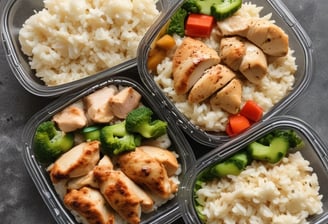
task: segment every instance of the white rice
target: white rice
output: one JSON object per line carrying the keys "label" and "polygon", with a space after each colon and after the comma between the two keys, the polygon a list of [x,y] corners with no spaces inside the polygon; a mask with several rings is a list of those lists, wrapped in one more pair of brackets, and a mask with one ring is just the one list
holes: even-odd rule
{"label": "white rice", "polygon": [[202,212],[207,218],[207,223],[226,223],[265,223],[298,224],[307,223],[306,218],[311,215],[322,213],[322,195],[319,194],[319,185],[317,176],[309,165],[308,161],[304,159],[299,151],[284,158],[277,164],[272,164],[255,161],[250,165],[238,176],[229,175],[228,177],[206,183],[197,192],[198,200],[204,207]]}
{"label": "white rice", "polygon": [[[293,50],[290,49],[287,55],[276,60],[269,64],[267,77],[263,78],[260,85],[255,85],[247,81],[243,81],[242,105],[248,100],[254,100],[258,105],[262,107],[265,113],[267,112],[289,92],[292,90],[295,79],[294,74],[297,68],[293,54]],[[174,50],[157,66],[157,74],[154,78],[155,81],[169,98],[173,101],[178,110],[184,114],[192,123],[207,131],[212,131],[219,132],[225,130],[227,121],[229,114],[220,109],[213,110],[207,101],[200,103],[189,103],[187,100],[187,94],[181,95],[177,95],[173,87],[172,68],[172,57]],[[247,17],[261,17],[260,13],[262,8],[250,3],[243,3],[242,8],[237,12],[240,16]],[[219,51],[219,41],[218,41],[214,31],[212,36],[204,41],[209,46]],[[182,40],[179,36],[175,35],[177,46],[181,44]],[[270,20],[271,15],[266,15],[261,18]]]}
{"label": "white rice", "polygon": [[77,1],[73,0],[44,0],[44,8],[26,20],[22,28],[19,33],[19,39],[23,52],[30,57],[30,65],[32,69],[35,69],[37,77],[44,81],[46,85],[51,86],[62,84],[83,78],[136,57],[137,46],[147,30],[159,14],[155,0],[81,0]]}

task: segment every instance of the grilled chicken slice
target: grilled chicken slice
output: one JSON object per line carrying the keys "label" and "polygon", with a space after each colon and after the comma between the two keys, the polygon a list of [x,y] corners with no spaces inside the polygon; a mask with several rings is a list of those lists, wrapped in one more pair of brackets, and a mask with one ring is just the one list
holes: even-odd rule
{"label": "grilled chicken slice", "polygon": [[226,37],[221,39],[220,50],[220,56],[222,60],[225,64],[234,70],[238,70],[251,82],[255,84],[259,84],[261,80],[267,73],[267,60],[265,55],[262,50],[252,43],[247,40],[243,38],[237,37]]}
{"label": "grilled chicken slice", "polygon": [[232,114],[237,114],[240,108],[242,92],[242,85],[240,80],[238,79],[233,79],[223,88],[219,91],[213,96],[211,97],[210,102],[211,105],[214,109],[218,107]]}
{"label": "grilled chicken slice", "polygon": [[95,179],[93,174],[93,170],[92,169],[89,173],[83,176],[75,178],[70,179],[67,183],[67,189],[79,189],[83,187],[87,187],[98,188],[98,184]]}
{"label": "grilled chicken slice", "polygon": [[243,58],[246,53],[246,48],[243,40],[239,37],[234,36],[236,37],[225,37],[221,39],[220,44],[220,53],[219,55],[221,59],[221,62],[225,64],[234,71],[238,71]]}
{"label": "grilled chicken slice", "polygon": [[219,29],[218,33],[222,36],[229,36],[236,35],[244,37],[262,49],[264,53],[268,55],[277,57],[284,56],[288,53],[289,39],[287,34],[279,27],[271,21],[265,19],[259,18],[252,18],[246,19],[239,16],[232,16],[217,23]]}
{"label": "grilled chicken slice", "polygon": [[268,71],[267,64],[266,56],[264,54],[262,50],[255,45],[247,41],[245,43],[246,52],[243,58],[239,69],[242,74],[251,82],[255,84],[259,84],[264,76],[266,75]]}
{"label": "grilled chicken slice", "polygon": [[222,36],[236,36],[234,35],[245,37],[247,34],[249,27],[249,21],[245,18],[241,16],[237,15],[235,15],[222,20],[217,22],[218,32],[219,35]]}
{"label": "grilled chicken slice", "polygon": [[205,70],[214,65],[219,63],[220,59],[217,52],[213,49],[209,47],[201,41],[189,37],[185,37],[180,46],[176,50],[173,57],[173,72],[174,88],[177,94],[183,94],[187,93],[190,89],[202,75]]}
{"label": "grilled chicken slice", "polygon": [[74,131],[83,127],[86,126],[88,121],[84,111],[82,102],[77,102],[67,107],[58,113],[56,113],[53,117],[53,121],[58,125],[59,129],[65,132],[69,132]]}
{"label": "grilled chicken slice", "polygon": [[64,203],[66,207],[70,210],[77,212],[79,215],[83,217],[84,221],[83,223],[96,224],[113,224],[115,220],[113,212],[102,195],[99,191],[88,187],[84,187],[79,190],[74,189],[68,192],[64,197]]}
{"label": "grilled chicken slice", "polygon": [[135,151],[128,152],[118,156],[117,161],[120,168],[129,178],[139,185],[144,186],[150,191],[156,195],[164,199],[168,199],[174,193],[177,191],[177,185],[169,178],[166,170],[163,164],[142,150],[136,147]]}
{"label": "grilled chicken slice", "polygon": [[86,175],[94,168],[98,161],[100,156],[100,141],[92,141],[90,142],[85,142],[78,145],[73,148],[62,155],[56,160],[51,168],[50,172],[50,176],[53,182],[56,183],[62,179],[73,178],[82,176]]}
{"label": "grilled chicken slice", "polygon": [[98,164],[96,165],[98,166],[105,167],[109,169],[114,169],[114,166],[109,156],[105,155],[100,159],[100,160]]}
{"label": "grilled chicken slice", "polygon": [[218,90],[227,84],[231,80],[235,77],[235,73],[232,71],[227,67],[221,64],[216,64],[218,65],[213,66],[205,71],[203,76],[198,80],[190,91],[188,97],[188,101],[193,103],[197,103],[201,102],[209,97],[213,94]]}
{"label": "grilled chicken slice", "polygon": [[141,95],[135,90],[131,87],[126,87],[113,96],[110,100],[110,106],[113,113],[116,117],[123,119],[125,119],[128,113],[132,110],[138,107],[141,97]]}
{"label": "grilled chicken slice", "polygon": [[105,123],[110,121],[114,118],[114,114],[113,114],[109,105],[110,99],[116,94],[117,90],[117,88],[113,86],[108,86],[110,87],[104,87],[85,97],[84,98],[84,102],[86,106],[86,109],[88,117],[94,122],[99,123]]}
{"label": "grilled chicken slice", "polygon": [[289,39],[287,34],[279,27],[275,24],[270,21],[256,18],[252,18],[250,21],[249,30],[247,34],[247,38],[256,45],[263,50],[263,52],[271,56],[275,56],[277,57],[284,56],[288,53]]}
{"label": "grilled chicken slice", "polygon": [[152,146],[148,146],[144,145],[145,146],[139,146],[138,149],[140,149],[145,152],[152,157],[156,159],[161,163],[163,164],[167,172],[168,176],[172,176],[175,175],[179,167],[179,166],[176,155],[172,152],[166,149],[161,148]]}
{"label": "grilled chicken slice", "polygon": [[122,171],[118,170],[113,170],[105,167],[97,166],[94,170],[94,174],[98,182],[100,187],[100,191],[104,196],[106,200],[115,211],[124,219],[129,223],[139,223],[140,221],[141,211],[145,212],[149,212],[153,210],[154,201],[137,185],[125,175]]}

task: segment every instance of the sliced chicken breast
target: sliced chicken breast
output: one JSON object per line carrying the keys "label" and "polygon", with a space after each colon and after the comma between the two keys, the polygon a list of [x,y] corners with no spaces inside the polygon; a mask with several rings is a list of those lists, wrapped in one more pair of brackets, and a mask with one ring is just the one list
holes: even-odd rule
{"label": "sliced chicken breast", "polygon": [[218,32],[219,36],[233,36],[235,35],[245,37],[247,34],[249,27],[249,21],[243,17],[238,15],[234,15],[223,20],[217,22]]}
{"label": "sliced chicken breast", "polygon": [[214,65],[219,63],[220,59],[217,52],[213,49],[209,47],[201,41],[189,37],[185,37],[180,46],[177,48],[173,57],[173,72],[174,88],[177,94],[183,94],[187,93],[190,89],[202,75],[205,70]]}
{"label": "sliced chicken breast", "polygon": [[86,115],[84,111],[82,102],[77,102],[65,108],[61,111],[53,116],[53,121],[58,125],[59,129],[65,132],[69,132],[74,131],[83,127],[86,126],[88,121]]}
{"label": "sliced chicken breast", "polygon": [[240,107],[241,103],[242,89],[242,85],[240,80],[238,79],[234,79],[219,91],[213,96],[211,97],[210,102],[212,108],[220,108],[232,114],[235,114],[239,112]]}
{"label": "sliced chicken breast", "polygon": [[219,32],[218,32],[220,36],[231,36],[235,35],[247,38],[250,41],[262,49],[264,53],[268,55],[277,57],[284,56],[288,53],[289,39],[287,34],[278,26],[271,21],[265,19],[259,18],[252,18],[246,19],[239,16],[232,16],[224,20],[217,22]]}
{"label": "sliced chicken breast", "polygon": [[74,189],[67,193],[64,197],[64,204],[68,209],[78,213],[86,221],[83,223],[96,224],[113,224],[115,223],[113,211],[111,209],[108,205],[101,193],[97,190],[88,187],[84,187],[79,190]]}
{"label": "sliced chicken breast", "polygon": [[84,142],[74,147],[62,155],[56,160],[51,168],[50,172],[50,176],[53,182],[55,183],[63,179],[79,177],[86,175],[93,169],[99,160],[100,154],[100,141],[92,141],[90,142]]}
{"label": "sliced chicken breast", "polygon": [[94,177],[93,172],[93,170],[92,169],[89,173],[83,176],[75,178],[70,179],[67,183],[67,189],[79,189],[83,187],[87,187],[98,188],[98,184]]}
{"label": "sliced chicken breast", "polygon": [[111,110],[116,117],[123,119],[125,119],[128,113],[132,110],[138,107],[139,104],[141,99],[141,95],[135,90],[131,87],[126,87],[113,96],[110,100],[110,104]]}
{"label": "sliced chicken breast", "polygon": [[172,176],[175,175],[179,167],[179,163],[178,163],[176,155],[172,152],[166,149],[161,148],[152,146],[148,146],[144,145],[145,146],[139,146],[138,149],[140,149],[145,152],[152,157],[156,159],[161,163],[163,164],[167,172],[168,176]]}
{"label": "sliced chicken breast", "polygon": [[135,151],[128,152],[118,156],[117,161],[120,168],[128,177],[136,183],[142,186],[145,186],[148,190],[164,199],[168,199],[177,191],[177,187],[169,178],[166,170],[163,164],[162,165],[159,161],[140,149],[136,148]]}
{"label": "sliced chicken breast", "polygon": [[114,169],[114,166],[112,161],[110,157],[106,155],[104,155],[100,160],[98,164],[96,165],[98,166],[105,167],[109,169]]}
{"label": "sliced chicken breast", "polygon": [[246,37],[260,48],[264,51],[263,52],[271,56],[284,56],[288,53],[289,39],[287,34],[278,26],[270,21],[262,19],[252,18],[250,21],[249,29]]}
{"label": "sliced chicken breast", "polygon": [[268,71],[267,64],[266,56],[264,54],[262,50],[255,45],[250,42],[246,41],[245,44],[246,52],[243,58],[239,69],[242,74],[251,82],[255,84],[259,84],[264,76],[266,75]]}
{"label": "sliced chicken breast", "polygon": [[110,100],[116,93],[117,92],[117,88],[113,86],[108,86],[110,87],[104,87],[85,97],[84,100],[86,107],[87,114],[90,119],[92,122],[101,123],[105,123],[110,121],[114,118],[114,114],[112,112],[110,105]]}
{"label": "sliced chicken breast", "polygon": [[234,36],[236,37],[225,37],[221,39],[220,44],[220,53],[219,55],[221,59],[221,62],[226,65],[234,71],[238,71],[243,58],[246,53],[246,48],[244,43],[245,41],[239,37]]}
{"label": "sliced chicken breast", "polygon": [[203,101],[209,97],[213,94],[218,90],[224,86],[231,80],[235,77],[235,73],[229,69],[229,68],[224,65],[220,64],[216,64],[218,65],[213,66],[205,71],[203,76],[197,81],[190,91],[188,97],[188,101],[194,103],[198,103]]}
{"label": "sliced chicken breast", "polygon": [[102,168],[97,166],[94,170],[95,177],[99,183],[101,193],[103,194],[106,200],[115,211],[124,219],[129,223],[140,223],[141,211],[148,212],[152,211],[154,202],[152,200],[143,190],[126,176],[122,171],[118,170],[107,169],[103,167]]}

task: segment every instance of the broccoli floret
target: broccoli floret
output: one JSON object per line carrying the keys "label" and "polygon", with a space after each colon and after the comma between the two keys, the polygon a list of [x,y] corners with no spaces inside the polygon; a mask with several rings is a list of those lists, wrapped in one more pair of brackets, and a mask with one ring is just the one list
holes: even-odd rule
{"label": "broccoli floret", "polygon": [[125,121],[126,121],[126,130],[129,132],[134,133],[138,133],[144,137],[147,138],[156,138],[165,134],[166,134],[167,130],[167,124],[165,121],[159,120],[152,120],[153,111],[150,108],[143,106],[133,110],[129,113],[128,114]]}
{"label": "broccoli floret", "polygon": [[185,21],[188,14],[187,10],[183,9],[184,8],[179,8],[171,18],[167,30],[167,34],[174,35],[172,34],[176,34],[180,36],[180,37],[184,37],[185,33]]}
{"label": "broccoli floret", "polygon": [[187,12],[194,13],[198,13],[200,11],[199,6],[197,3],[199,0],[186,0],[181,7],[182,8],[186,10]]}
{"label": "broccoli floret", "polygon": [[141,144],[141,136],[139,135],[135,135],[128,132],[127,131],[125,127],[125,121],[116,124],[103,127],[100,131],[100,138],[102,146],[102,150],[104,154],[111,155],[111,154],[116,155],[127,151],[131,151]]}
{"label": "broccoli floret", "polygon": [[56,129],[54,121],[45,121],[38,126],[36,132],[34,136],[34,152],[37,160],[42,163],[50,163],[55,161],[59,156],[73,147],[74,143],[74,135],[71,133],[66,133]]}

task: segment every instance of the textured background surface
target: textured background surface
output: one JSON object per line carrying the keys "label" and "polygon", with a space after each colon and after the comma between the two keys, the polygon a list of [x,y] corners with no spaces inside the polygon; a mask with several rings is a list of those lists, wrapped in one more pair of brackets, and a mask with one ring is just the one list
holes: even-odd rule
{"label": "textured background surface", "polygon": [[[35,224],[48,223],[54,223],[54,221],[38,193],[23,164],[20,151],[17,146],[17,140],[20,138],[22,129],[27,120],[36,112],[49,103],[51,99],[37,97],[30,94],[23,89],[13,75],[6,61],[2,44],[0,46],[0,144],[0,211],[1,223],[31,223]],[[328,21],[328,5],[326,0],[318,0],[314,1],[302,0],[284,0],[286,5],[298,20],[310,37],[313,43],[315,65],[314,78],[309,87],[306,93],[298,103],[289,113],[289,114],[299,117],[309,123],[317,132],[322,138],[327,145],[328,143],[327,137],[328,129],[328,107],[327,103],[328,93],[327,89],[328,83],[327,67],[328,63],[327,55],[328,49],[328,31],[327,27]]]}

